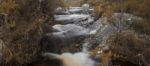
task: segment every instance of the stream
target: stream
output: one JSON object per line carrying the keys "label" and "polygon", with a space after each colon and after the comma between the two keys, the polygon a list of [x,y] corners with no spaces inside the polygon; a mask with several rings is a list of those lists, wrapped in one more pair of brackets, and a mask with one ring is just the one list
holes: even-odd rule
{"label": "stream", "polygon": [[[97,47],[98,47],[102,50],[100,50],[95,53],[99,54],[103,52],[104,51],[109,49],[109,46],[105,45],[105,41],[107,40],[108,36],[112,34],[114,31],[118,30],[127,29],[131,24],[132,26],[132,20],[137,19],[141,19],[139,18],[134,16],[126,13],[123,14],[119,13],[114,13],[112,17],[114,17],[118,19],[120,19],[119,17],[123,15],[122,20],[125,22],[120,22],[116,20],[116,23],[113,25],[107,24],[108,20],[108,18],[103,16],[97,20],[94,20],[94,18],[96,17],[92,16],[92,11],[93,13],[94,9],[89,7],[88,5],[84,5],[83,7],[70,7],[66,9],[64,8],[58,7],[55,12],[56,12],[54,16],[55,22],[53,26],[52,27],[52,32],[45,35],[47,37],[46,39],[48,40],[47,43],[51,43],[51,45],[55,50],[49,51],[53,53],[52,54],[50,53],[46,54],[46,56],[56,55],[58,55],[54,53],[60,53],[61,58],[62,57],[66,56],[66,55],[74,60],[73,58],[75,55],[80,56],[80,55],[83,56],[87,54],[89,55],[89,56],[85,56],[85,59],[86,57],[88,61],[89,57],[90,59],[89,51]],[[73,45],[76,46],[76,45],[79,46],[78,49],[72,50],[73,48],[69,48],[71,46]],[[80,59],[80,61],[85,63],[87,62],[86,60],[81,61],[82,59],[78,58],[78,62]],[[64,48],[68,48],[68,50],[64,51],[61,50]],[[84,64],[81,66],[85,66],[85,64],[81,63],[76,63],[79,64]],[[93,63],[92,63],[87,66],[93,66]],[[55,46],[53,47],[53,45],[57,45]],[[65,53],[68,52],[70,53]],[[75,63],[74,65],[76,66]],[[97,62],[99,62],[98,60]],[[73,61],[72,63],[74,63]],[[77,62],[77,59],[76,60]]]}

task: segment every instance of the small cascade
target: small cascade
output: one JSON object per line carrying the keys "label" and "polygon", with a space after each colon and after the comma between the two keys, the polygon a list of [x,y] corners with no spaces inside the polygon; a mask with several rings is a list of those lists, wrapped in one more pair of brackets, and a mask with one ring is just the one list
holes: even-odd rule
{"label": "small cascade", "polygon": [[[48,33],[46,34],[47,40],[48,42],[46,43],[51,43],[51,45],[55,45],[56,48],[54,49],[58,48],[58,50],[62,50],[62,48],[70,48],[66,51],[61,51],[60,54],[47,53],[43,54],[47,56],[51,56],[55,55],[59,57],[56,59],[60,59],[64,62],[65,66],[93,66],[94,62],[90,59],[90,56],[89,51],[97,47],[101,49],[98,52],[97,50],[97,54],[100,54],[104,52],[102,51],[106,51],[110,49],[109,48],[105,43],[108,38],[109,35],[113,33],[113,31],[115,31],[118,24],[122,27],[118,29],[124,29],[128,28],[128,26],[132,24],[132,19],[137,19],[137,17],[133,18],[133,16],[129,14],[124,14],[123,17],[124,15],[123,19],[127,22],[119,23],[117,23],[118,16],[121,14],[117,13],[114,13],[113,17],[117,18],[116,19],[116,23],[117,24],[113,25],[106,24],[108,20],[107,17],[102,17],[95,21],[93,15],[92,17],[91,12],[94,10],[91,8],[86,4],[81,7],[70,7],[67,9],[66,10],[60,7],[56,9],[57,13],[54,15],[55,21],[55,22],[53,26],[52,27],[52,33]],[[76,47],[76,43],[79,47],[78,47],[79,50],[76,49],[75,51],[73,50],[72,49],[70,46],[75,45]],[[82,50],[80,47],[83,46]],[[73,62],[68,62],[68,61],[72,61]],[[54,52],[57,53],[59,52]],[[65,53],[68,52],[70,53]],[[71,50],[69,49],[71,48]],[[79,65],[76,65],[77,64]]]}

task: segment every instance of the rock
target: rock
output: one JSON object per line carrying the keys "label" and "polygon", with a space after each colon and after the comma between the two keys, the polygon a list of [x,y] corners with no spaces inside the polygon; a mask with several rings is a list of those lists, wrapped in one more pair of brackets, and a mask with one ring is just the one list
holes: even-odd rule
{"label": "rock", "polygon": [[71,14],[67,11],[66,10],[66,9],[61,8],[63,7],[58,7],[57,9],[56,7],[55,14],[56,15],[68,15]]}
{"label": "rock", "polygon": [[68,11],[72,14],[82,14],[82,9],[83,11],[82,7],[69,7]]}
{"label": "rock", "polygon": [[89,10],[90,8],[89,4],[83,4],[82,7],[84,15],[85,14],[89,14]]}
{"label": "rock", "polygon": [[69,15],[55,15],[54,18],[55,16],[55,21],[59,22],[57,23],[67,24],[77,22],[88,19],[89,17],[90,19],[90,15],[78,14],[73,14]]}
{"label": "rock", "polygon": [[85,28],[74,24],[70,24],[64,25],[56,24],[58,25],[54,25],[53,28],[52,26],[53,30],[60,32],[68,33],[69,34],[69,33],[73,35],[70,35],[70,36],[83,35],[87,35],[88,33],[87,34],[88,31],[89,30]]}

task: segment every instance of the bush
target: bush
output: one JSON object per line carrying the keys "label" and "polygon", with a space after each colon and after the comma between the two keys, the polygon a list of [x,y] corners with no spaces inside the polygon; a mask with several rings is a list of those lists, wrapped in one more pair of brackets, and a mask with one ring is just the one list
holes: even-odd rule
{"label": "bush", "polygon": [[3,40],[4,44],[3,53],[2,51],[3,59],[2,64],[4,64],[4,66],[10,65],[19,66],[30,63],[39,59],[38,57],[42,51],[41,48],[40,41],[44,33],[43,34],[43,29],[46,29],[44,28],[43,28],[45,21],[49,20],[47,19],[52,19],[53,15],[53,11],[56,6],[60,4],[55,4],[60,1],[56,0],[48,0],[40,2],[36,0],[3,0],[1,4],[0,5],[0,13],[5,14],[4,19],[5,17],[5,22],[3,25],[4,28],[2,29],[0,29],[1,33],[0,31],[0,39]]}
{"label": "bush", "polygon": [[150,35],[150,20],[141,20],[141,21],[134,23],[132,27],[133,29],[140,33]]}
{"label": "bush", "polygon": [[[143,53],[144,52],[148,50],[149,50],[150,46],[149,41],[150,43],[149,36],[145,35],[142,35],[138,34],[131,30],[124,30],[126,31],[122,31],[121,33],[116,33],[116,34],[111,36],[107,42],[107,46],[108,44],[109,46],[110,47],[112,52],[115,54],[117,54],[121,56],[120,59],[122,58],[133,63],[136,63],[137,64],[142,61],[142,63],[146,62],[142,60],[144,59],[142,58],[143,56],[146,57],[148,56]],[[150,59],[148,58],[144,60]],[[145,61],[147,62],[148,62],[150,61]]]}

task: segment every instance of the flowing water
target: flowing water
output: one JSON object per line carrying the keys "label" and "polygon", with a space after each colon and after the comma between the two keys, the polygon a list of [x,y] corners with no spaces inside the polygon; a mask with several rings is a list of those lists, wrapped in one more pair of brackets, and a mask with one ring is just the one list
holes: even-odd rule
{"label": "flowing water", "polygon": [[[108,46],[103,44],[111,33],[118,27],[118,24],[119,24],[120,27],[120,23],[121,24],[121,28],[118,29],[125,29],[131,25],[132,23],[132,19],[139,19],[136,17],[132,17],[134,16],[125,13],[123,19],[127,22],[119,23],[112,26],[113,25],[104,24],[107,22],[107,18],[106,17],[102,17],[95,21],[93,16],[91,14],[93,10],[93,9],[86,5],[82,6],[84,7],[69,7],[71,8],[64,10],[66,11],[62,11],[63,8],[59,8],[55,11],[58,13],[54,15],[55,19],[55,25],[52,26],[53,33],[48,33],[45,35],[52,38],[48,41],[52,41],[51,43],[57,44],[61,44],[63,46],[61,47],[66,46],[74,44],[75,41],[79,39],[81,38],[79,37],[84,37],[82,41],[79,43],[81,47],[82,44],[84,46],[80,52],[70,53],[66,53],[61,52],[61,54],[57,54],[49,53],[43,54],[46,56],[58,56],[59,58],[60,59],[64,61],[65,66],[94,66],[94,60],[93,62],[90,58],[90,55],[88,51],[89,50],[98,46],[102,47],[102,50],[106,50],[109,49]],[[114,13],[113,17],[117,17],[121,15],[120,13]],[[100,53],[103,51],[99,51],[96,53]],[[70,51],[72,50],[68,51],[66,52],[72,52]],[[59,13],[60,11],[61,13],[61,14]],[[54,40],[51,40],[52,39]]]}

